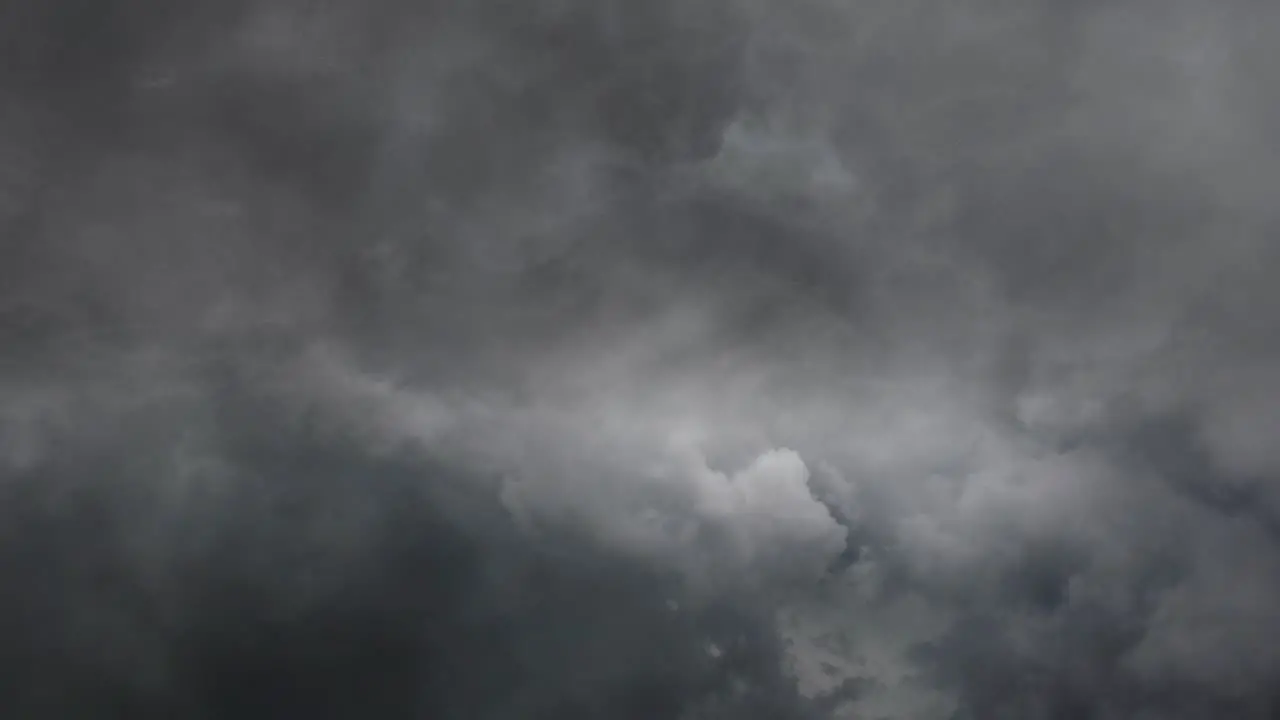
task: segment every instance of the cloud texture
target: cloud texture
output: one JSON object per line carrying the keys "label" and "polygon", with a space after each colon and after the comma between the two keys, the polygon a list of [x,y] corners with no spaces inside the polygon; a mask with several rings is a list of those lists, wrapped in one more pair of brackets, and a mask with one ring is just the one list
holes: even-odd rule
{"label": "cloud texture", "polygon": [[0,3],[0,715],[5,717],[754,719],[1275,718],[1280,709],[1280,244],[1276,9],[1266,2],[802,0],[302,1],[48,0]]}

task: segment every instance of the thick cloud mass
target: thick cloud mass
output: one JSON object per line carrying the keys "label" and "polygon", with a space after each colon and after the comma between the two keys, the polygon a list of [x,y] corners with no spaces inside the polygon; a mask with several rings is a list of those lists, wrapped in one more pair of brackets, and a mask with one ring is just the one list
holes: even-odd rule
{"label": "thick cloud mass", "polygon": [[931,719],[1280,718],[1280,180],[1279,10],[1265,1],[577,0],[222,0],[27,0],[0,5],[0,718]]}

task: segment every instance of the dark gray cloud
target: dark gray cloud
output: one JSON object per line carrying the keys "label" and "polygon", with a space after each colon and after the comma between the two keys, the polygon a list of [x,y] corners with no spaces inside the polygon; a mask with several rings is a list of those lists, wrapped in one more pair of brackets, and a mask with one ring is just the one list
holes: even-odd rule
{"label": "dark gray cloud", "polygon": [[1275,10],[1260,2],[901,2],[758,1],[326,2],[267,0],[186,4],[60,1],[0,3],[0,568],[1,707],[6,717],[911,718],[1271,718],[1280,706],[1280,489],[1277,259]]}

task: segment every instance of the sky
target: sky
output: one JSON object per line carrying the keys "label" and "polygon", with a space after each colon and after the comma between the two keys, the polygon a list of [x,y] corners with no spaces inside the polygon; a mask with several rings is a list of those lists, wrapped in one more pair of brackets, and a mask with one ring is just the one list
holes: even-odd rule
{"label": "sky", "polygon": [[10,0],[0,4],[0,710],[4,718],[428,718],[446,720],[1275,720],[1280,705],[1280,197],[1280,7],[1261,0],[952,0],[189,0]]}

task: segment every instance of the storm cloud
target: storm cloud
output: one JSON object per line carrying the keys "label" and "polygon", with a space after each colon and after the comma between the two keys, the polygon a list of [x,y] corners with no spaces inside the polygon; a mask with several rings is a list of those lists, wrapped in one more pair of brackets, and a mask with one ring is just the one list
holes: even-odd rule
{"label": "storm cloud", "polygon": [[19,0],[0,4],[0,707],[3,717],[636,718],[710,719],[1275,718],[1280,711],[1280,241],[1277,55],[1280,13],[1267,2],[803,0],[306,1]]}

